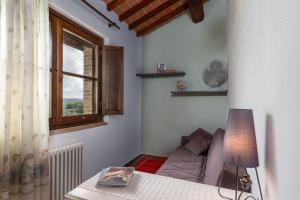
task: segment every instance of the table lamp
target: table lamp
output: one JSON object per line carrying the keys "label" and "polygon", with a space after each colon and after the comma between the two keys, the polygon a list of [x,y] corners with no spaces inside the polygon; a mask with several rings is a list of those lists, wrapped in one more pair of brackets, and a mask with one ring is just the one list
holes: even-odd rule
{"label": "table lamp", "polygon": [[223,151],[223,160],[226,164],[230,164],[236,166],[236,183],[235,200],[237,200],[237,195],[239,186],[238,173],[239,167],[248,168],[255,168],[256,175],[259,187],[261,198],[263,200],[261,188],[257,170],[259,163],[257,147],[253,115],[253,111],[250,109],[230,109],[224,138]]}

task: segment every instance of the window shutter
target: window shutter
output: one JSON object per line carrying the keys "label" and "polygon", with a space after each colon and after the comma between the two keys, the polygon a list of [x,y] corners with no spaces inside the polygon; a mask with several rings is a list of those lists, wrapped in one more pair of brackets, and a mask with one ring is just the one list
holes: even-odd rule
{"label": "window shutter", "polygon": [[102,77],[102,111],[104,115],[119,115],[123,114],[123,56],[124,52],[123,47],[113,46],[103,46],[103,52],[102,57],[103,61],[102,70],[103,70]]}

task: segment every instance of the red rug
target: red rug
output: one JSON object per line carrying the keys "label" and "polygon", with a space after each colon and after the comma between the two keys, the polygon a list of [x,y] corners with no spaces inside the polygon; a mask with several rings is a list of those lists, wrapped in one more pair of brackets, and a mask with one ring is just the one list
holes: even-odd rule
{"label": "red rug", "polygon": [[144,172],[155,174],[163,164],[164,163],[166,159],[156,159],[146,158],[142,158],[135,166],[135,170],[139,171]]}

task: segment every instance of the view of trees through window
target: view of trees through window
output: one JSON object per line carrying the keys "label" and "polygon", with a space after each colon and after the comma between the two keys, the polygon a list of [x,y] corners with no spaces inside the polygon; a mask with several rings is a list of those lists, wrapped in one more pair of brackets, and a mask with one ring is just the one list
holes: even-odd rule
{"label": "view of trees through window", "polygon": [[63,107],[64,107],[63,111],[63,115],[66,116],[82,115],[84,114],[83,105],[83,101],[78,99],[74,99],[74,102],[67,102],[73,99],[65,99],[63,100],[64,104]]}

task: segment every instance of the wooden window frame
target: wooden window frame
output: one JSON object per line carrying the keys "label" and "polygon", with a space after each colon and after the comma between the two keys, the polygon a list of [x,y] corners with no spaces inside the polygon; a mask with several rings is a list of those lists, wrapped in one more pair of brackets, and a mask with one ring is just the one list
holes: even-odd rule
{"label": "wooden window frame", "polygon": [[[78,126],[103,122],[102,105],[102,59],[103,39],[81,26],[52,9],[50,9],[50,17],[52,37],[52,66],[51,71],[52,75],[51,84],[52,93],[51,98],[51,117],[49,118],[50,130],[53,130]],[[96,106],[98,111],[94,114],[89,114],[77,116],[63,116],[62,109],[62,102],[63,76],[64,74],[69,76],[83,78],[91,79],[93,81],[97,81],[97,93],[93,83],[93,97],[96,93],[97,97],[97,102],[94,101],[95,98],[93,98],[93,110]],[[95,45],[95,59],[93,62],[97,61],[97,67],[94,63],[93,76],[94,78],[87,77],[83,75],[80,75],[69,72],[63,72],[63,30],[67,30],[83,38],[91,43]],[[96,77],[94,73],[98,73]]]}

